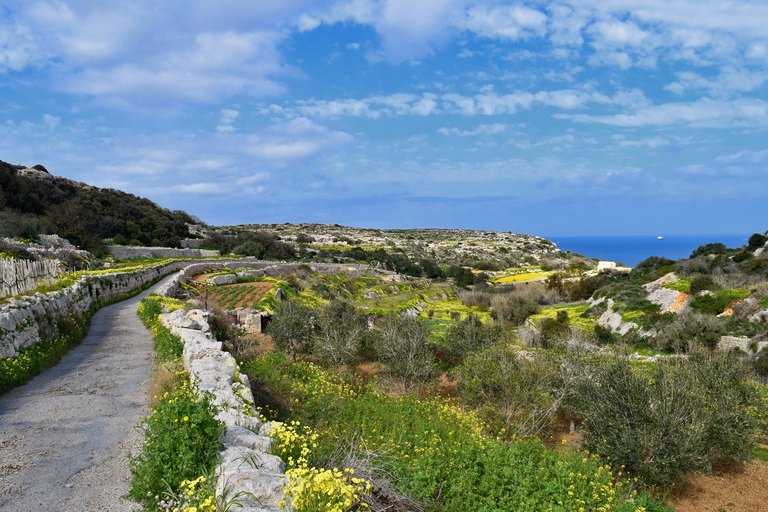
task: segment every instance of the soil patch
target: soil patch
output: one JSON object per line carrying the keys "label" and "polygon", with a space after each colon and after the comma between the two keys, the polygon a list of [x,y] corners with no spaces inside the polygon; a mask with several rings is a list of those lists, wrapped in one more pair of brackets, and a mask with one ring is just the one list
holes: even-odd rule
{"label": "soil patch", "polygon": [[690,475],[684,483],[674,487],[668,502],[674,506],[676,512],[768,512],[768,465],[760,461],[748,464],[730,464],[716,465],[713,469],[713,475]]}

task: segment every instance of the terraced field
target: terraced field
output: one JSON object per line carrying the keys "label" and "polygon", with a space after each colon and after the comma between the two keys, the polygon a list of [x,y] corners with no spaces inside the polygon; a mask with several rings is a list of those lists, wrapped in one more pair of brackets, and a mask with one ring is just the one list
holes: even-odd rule
{"label": "terraced field", "polygon": [[269,282],[251,282],[228,285],[223,285],[212,287],[209,292],[209,298],[218,304],[224,309],[231,310],[238,308],[245,308],[256,309],[259,303],[268,293],[275,283]]}

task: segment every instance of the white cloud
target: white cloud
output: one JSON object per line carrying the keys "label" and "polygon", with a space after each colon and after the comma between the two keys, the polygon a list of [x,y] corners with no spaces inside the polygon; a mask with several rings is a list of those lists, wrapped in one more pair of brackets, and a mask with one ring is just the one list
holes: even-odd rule
{"label": "white cloud", "polygon": [[20,71],[29,65],[34,63],[40,59],[39,51],[37,45],[28,28],[21,25],[2,24],[0,27],[0,73],[4,73],[9,70]]}
{"label": "white cloud", "polygon": [[220,133],[232,133],[235,129],[233,125],[236,119],[239,115],[239,111],[234,110],[230,109],[223,109],[221,112],[220,124],[216,127],[216,131]]}
{"label": "white cloud", "polygon": [[306,118],[297,118],[289,122],[276,125],[263,134],[255,134],[248,137],[246,149],[248,153],[267,160],[276,161],[291,161],[311,157],[327,149],[344,146],[353,142],[354,138],[349,134],[339,131],[332,131],[325,127],[314,123]]}
{"label": "white cloud", "polygon": [[538,10],[523,6],[499,6],[491,8],[481,5],[476,5],[467,9],[465,19],[458,21],[458,28],[469,30],[480,36],[493,39],[510,40],[516,40],[533,36],[542,36],[546,31],[547,16]]}
{"label": "white cloud", "polygon": [[359,50],[360,48],[360,44],[358,43],[350,43],[346,45],[346,48],[350,50]]}
{"label": "white cloud", "polygon": [[59,124],[62,118],[53,116],[48,114],[44,114],[43,117],[44,122],[48,127],[50,132],[53,132]]}
{"label": "white cloud", "polygon": [[661,105],[644,107],[631,114],[623,114],[596,116],[584,114],[556,114],[555,118],[570,119],[577,122],[596,123],[617,126],[637,127],[644,126],[662,126],[678,124],[696,127],[768,126],[768,102],[757,99],[738,99],[731,101],[722,101],[705,98],[695,102],[685,103],[669,103]]}
{"label": "white cloud", "polygon": [[438,129],[438,132],[444,135],[453,135],[462,137],[480,135],[493,135],[505,132],[510,126],[506,124],[496,123],[491,125],[478,125],[475,130],[460,130],[457,128],[450,128],[442,127]]}

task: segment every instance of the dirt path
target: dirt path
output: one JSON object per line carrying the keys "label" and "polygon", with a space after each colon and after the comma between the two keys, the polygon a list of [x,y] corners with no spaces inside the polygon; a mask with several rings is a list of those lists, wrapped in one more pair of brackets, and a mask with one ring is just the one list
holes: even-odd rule
{"label": "dirt path", "polygon": [[101,309],[93,317],[89,333],[80,345],[71,350],[57,366],[34,378],[31,382],[0,397],[0,510],[17,512],[74,510],[93,511],[126,511],[141,509],[138,505],[122,498],[128,492],[130,483],[129,458],[140,448],[142,438],[135,428],[148,413],[147,383],[151,374],[153,343],[151,335],[135,314],[138,302],[150,292],[146,291],[136,297]]}

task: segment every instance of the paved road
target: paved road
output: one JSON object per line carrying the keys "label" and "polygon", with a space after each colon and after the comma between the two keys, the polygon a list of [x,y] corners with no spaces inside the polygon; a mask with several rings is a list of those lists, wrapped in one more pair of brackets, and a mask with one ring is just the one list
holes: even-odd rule
{"label": "paved road", "polygon": [[146,386],[151,374],[153,351],[153,339],[136,314],[137,304],[150,292],[146,291],[136,297],[101,309],[94,315],[89,333],[80,345],[71,350],[57,366],[39,375],[26,385],[0,396],[0,510],[17,512],[60,511],[126,511],[141,509],[138,505],[123,498],[130,488],[129,458],[140,449],[142,438],[135,428],[149,412]]}

